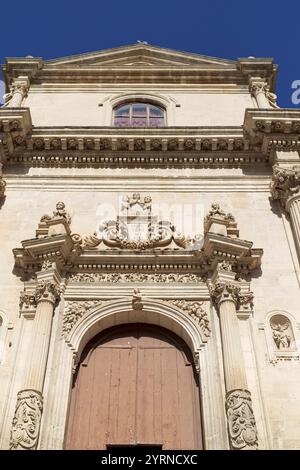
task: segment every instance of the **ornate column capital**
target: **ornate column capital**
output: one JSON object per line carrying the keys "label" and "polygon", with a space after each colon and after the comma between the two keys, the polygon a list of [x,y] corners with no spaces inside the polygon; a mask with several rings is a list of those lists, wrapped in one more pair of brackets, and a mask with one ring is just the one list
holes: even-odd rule
{"label": "ornate column capital", "polygon": [[29,77],[23,76],[25,77],[20,77],[16,78],[10,87],[10,91],[4,95],[4,106],[11,107],[20,107],[22,103],[22,100],[26,97],[29,90],[30,82],[28,78]]}
{"label": "ornate column capital", "polygon": [[47,280],[42,280],[37,284],[35,294],[36,303],[42,302],[44,301],[52,303],[53,305],[56,303],[60,296],[61,292],[60,287],[54,282]]}
{"label": "ornate column capital", "polygon": [[251,94],[256,100],[259,108],[267,108],[271,107],[276,109],[280,107],[276,103],[277,98],[276,94],[272,93],[267,82],[263,78],[257,77],[251,77],[249,83],[249,90]]}
{"label": "ornate column capital", "polygon": [[249,83],[249,90],[251,94],[255,97],[257,97],[258,94],[261,93],[265,94],[268,88],[268,86],[267,82],[263,79],[259,77],[251,77]]}
{"label": "ornate column capital", "polygon": [[10,450],[35,450],[37,446],[38,438],[43,407],[43,398],[41,392],[31,389],[26,389],[19,392],[17,396],[17,403],[12,425],[10,441]]}
{"label": "ornate column capital", "polygon": [[236,306],[238,303],[241,290],[239,286],[233,282],[227,281],[217,280],[217,281],[208,285],[210,294],[213,301],[218,307],[225,301],[229,301],[234,302]]}
{"label": "ornate column capital", "polygon": [[256,424],[252,406],[251,394],[248,390],[242,389],[230,390],[226,395],[226,400],[225,405],[227,417],[230,445],[232,450],[256,450],[258,446],[258,438]]}
{"label": "ornate column capital", "polygon": [[298,165],[292,166],[290,169],[289,167],[285,168],[279,165],[273,165],[273,174],[272,181],[270,184],[270,189],[271,195],[273,200],[279,200],[283,208],[288,211],[291,201],[295,198],[300,198],[300,166]]}

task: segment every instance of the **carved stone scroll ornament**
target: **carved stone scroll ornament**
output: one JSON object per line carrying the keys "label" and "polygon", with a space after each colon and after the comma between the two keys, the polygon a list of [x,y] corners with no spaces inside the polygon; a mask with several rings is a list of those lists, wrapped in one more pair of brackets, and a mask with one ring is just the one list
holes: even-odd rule
{"label": "carved stone scroll ornament", "polygon": [[270,189],[273,200],[279,200],[283,208],[285,208],[288,198],[298,193],[300,194],[300,166],[294,166],[291,168],[283,168],[278,165],[274,165],[273,170],[273,179],[270,185]]}
{"label": "carved stone scroll ornament", "polygon": [[192,237],[177,232],[173,224],[162,220],[158,221],[151,214],[151,197],[147,196],[142,199],[139,193],[135,193],[132,197],[124,196],[121,206],[120,214],[115,221],[105,221],[99,227],[98,232],[84,238],[82,246],[89,249],[94,249],[103,244],[108,247],[115,248],[135,250],[143,250],[168,246],[174,244],[182,248],[201,249],[202,245],[202,236],[198,234]]}
{"label": "carved stone scroll ornament", "polygon": [[236,450],[256,450],[258,445],[258,439],[255,419],[253,413],[251,395],[248,390],[236,389],[238,390],[233,390],[227,393],[226,398],[226,410],[230,443],[231,449]]}
{"label": "carved stone scroll ornament", "polygon": [[10,442],[10,450],[32,450],[36,449],[38,438],[43,407],[43,401],[42,394],[38,391],[29,389],[20,391],[17,396],[17,403],[14,418],[13,418]]}
{"label": "carved stone scroll ornament", "polygon": [[198,324],[201,330],[205,337],[209,337],[211,332],[209,321],[207,313],[203,307],[203,302],[196,301],[182,300],[177,300],[167,300],[168,303],[174,305],[185,313],[192,317],[194,321]]}
{"label": "carved stone scroll ornament", "polygon": [[62,331],[63,336],[67,336],[74,327],[81,317],[82,318],[90,310],[95,307],[103,304],[103,302],[98,300],[92,300],[90,301],[78,301],[68,302],[63,318]]}

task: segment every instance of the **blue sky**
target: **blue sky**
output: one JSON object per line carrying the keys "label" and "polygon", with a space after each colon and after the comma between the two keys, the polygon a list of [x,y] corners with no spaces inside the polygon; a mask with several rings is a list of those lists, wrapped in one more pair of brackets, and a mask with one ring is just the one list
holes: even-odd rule
{"label": "blue sky", "polygon": [[251,0],[249,3],[242,0],[160,0],[142,1],[132,0],[122,1],[85,0],[81,2],[66,0],[43,2],[14,0],[14,2],[4,2],[0,8],[1,21],[0,30],[0,62],[4,63],[4,58],[29,55],[42,57],[48,59],[135,43],[141,39],[155,45],[223,58],[235,59],[239,57],[273,57],[279,65],[279,72],[277,85],[278,103],[281,107],[296,107],[300,108],[300,104],[294,106],[291,100],[292,90],[291,85],[294,80],[300,80],[299,50],[300,46],[300,0],[288,0],[284,2]]}

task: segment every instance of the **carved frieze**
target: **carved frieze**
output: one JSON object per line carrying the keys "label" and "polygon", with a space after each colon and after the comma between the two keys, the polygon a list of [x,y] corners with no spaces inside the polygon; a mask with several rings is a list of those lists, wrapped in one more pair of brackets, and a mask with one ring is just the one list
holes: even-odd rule
{"label": "carved frieze", "polygon": [[43,407],[43,398],[41,393],[35,390],[21,390],[17,396],[17,401],[15,413],[12,424],[10,443],[10,449],[13,450],[23,449],[28,450],[35,450],[37,445],[38,438]]}
{"label": "carved frieze", "polygon": [[238,390],[233,390],[227,393],[226,398],[226,410],[230,445],[232,450],[255,450],[258,446],[258,442],[257,429],[252,406],[251,393],[247,390],[236,389]]}
{"label": "carved frieze", "polygon": [[177,273],[139,273],[134,272],[130,273],[78,273],[70,274],[69,281],[74,282],[93,283],[97,282],[106,283],[130,282],[143,283],[185,283],[199,283],[204,280],[203,276],[192,273],[181,274]]}
{"label": "carved frieze", "polygon": [[203,302],[196,301],[190,300],[183,300],[171,299],[167,301],[168,303],[174,305],[185,313],[189,315],[199,326],[205,337],[209,337],[211,332],[208,316],[207,312],[203,306]]}
{"label": "carved frieze", "polygon": [[67,306],[65,310],[63,318],[62,331],[63,336],[67,336],[74,327],[79,320],[81,318],[91,309],[104,303],[103,301],[95,300],[90,300],[86,301],[76,301],[68,302]]}

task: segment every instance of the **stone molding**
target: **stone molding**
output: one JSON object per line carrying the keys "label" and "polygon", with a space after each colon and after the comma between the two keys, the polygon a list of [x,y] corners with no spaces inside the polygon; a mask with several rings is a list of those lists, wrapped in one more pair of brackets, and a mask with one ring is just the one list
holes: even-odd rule
{"label": "stone molding", "polygon": [[10,450],[35,450],[37,446],[41,419],[43,408],[43,399],[42,394],[38,391],[29,389],[19,391],[17,397],[17,401],[14,418],[12,424],[10,443]]}
{"label": "stone molding", "polygon": [[225,404],[227,417],[230,445],[232,450],[256,450],[258,446],[258,440],[256,424],[252,404],[251,395],[248,390],[238,389],[229,391],[226,395],[226,399]]}

